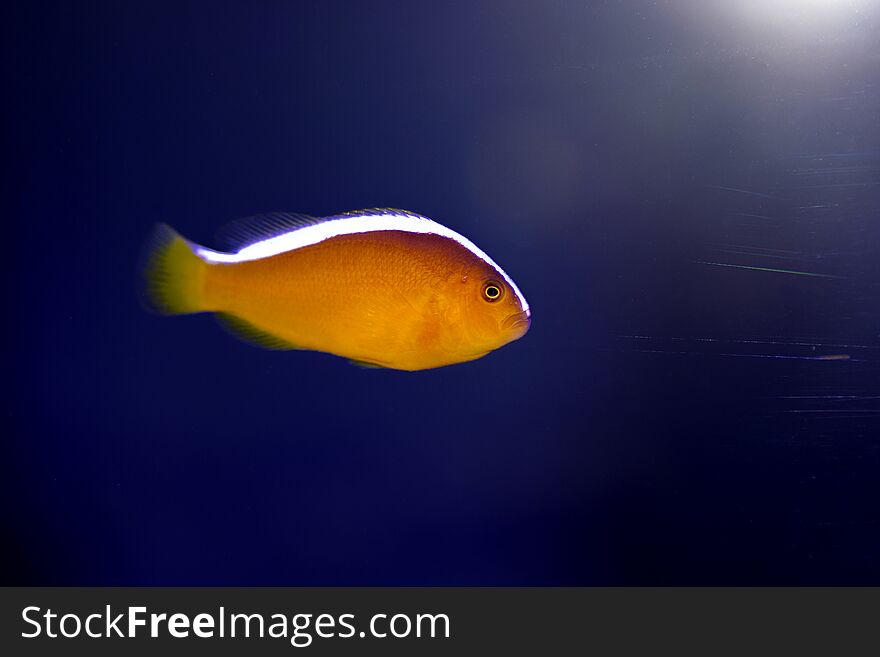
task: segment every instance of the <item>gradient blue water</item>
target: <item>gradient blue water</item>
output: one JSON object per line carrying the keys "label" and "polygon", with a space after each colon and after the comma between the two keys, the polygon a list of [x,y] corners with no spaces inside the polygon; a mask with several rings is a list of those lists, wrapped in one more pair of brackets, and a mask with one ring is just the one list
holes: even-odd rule
{"label": "gradient blue water", "polygon": [[[551,3],[150,2],[28,3],[3,8],[5,371],[2,453],[3,584],[519,584],[880,583],[880,221],[880,20],[872,3],[766,3],[768,14],[726,3],[588,3],[567,0]],[[357,369],[324,354],[263,352],[233,340],[208,317],[160,318],[143,313],[136,296],[138,255],[153,222],[164,221],[206,244],[223,222],[262,211],[285,210],[319,215],[371,206],[397,206],[421,212],[468,236],[510,272],[533,306],[533,328],[525,338],[475,363],[415,374]]]}

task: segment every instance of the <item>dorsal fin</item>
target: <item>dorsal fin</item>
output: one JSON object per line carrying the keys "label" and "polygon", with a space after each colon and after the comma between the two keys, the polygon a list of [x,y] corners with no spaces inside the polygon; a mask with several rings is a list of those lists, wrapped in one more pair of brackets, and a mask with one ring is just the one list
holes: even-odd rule
{"label": "dorsal fin", "polygon": [[217,231],[216,236],[219,247],[227,251],[236,252],[258,242],[308,226],[344,218],[367,217],[382,215],[389,215],[429,220],[421,215],[410,211],[393,208],[369,208],[353,211],[349,211],[326,217],[316,217],[300,213],[274,212],[259,214],[235,220],[226,224]]}
{"label": "dorsal fin", "polygon": [[221,248],[234,252],[260,241],[306,226],[320,223],[324,220],[305,214],[281,212],[273,212],[255,215],[232,221],[219,229],[216,234],[216,238]]}
{"label": "dorsal fin", "polygon": [[344,212],[325,219],[330,220],[345,217],[367,217],[381,215],[391,215],[428,220],[428,218],[415,212],[396,208],[381,208],[377,207]]}

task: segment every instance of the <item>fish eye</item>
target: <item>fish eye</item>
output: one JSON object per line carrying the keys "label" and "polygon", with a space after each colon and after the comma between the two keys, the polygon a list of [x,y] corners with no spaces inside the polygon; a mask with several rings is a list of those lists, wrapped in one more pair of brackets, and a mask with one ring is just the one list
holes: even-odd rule
{"label": "fish eye", "polygon": [[503,295],[503,288],[500,283],[493,281],[489,281],[483,285],[482,295],[484,299],[489,302],[497,302]]}

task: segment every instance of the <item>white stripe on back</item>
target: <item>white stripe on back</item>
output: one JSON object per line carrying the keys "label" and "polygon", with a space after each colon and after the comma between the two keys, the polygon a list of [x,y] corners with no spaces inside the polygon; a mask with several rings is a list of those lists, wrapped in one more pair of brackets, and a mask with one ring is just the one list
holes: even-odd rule
{"label": "white stripe on back", "polygon": [[313,245],[338,236],[383,231],[399,231],[412,233],[437,235],[455,241],[499,272],[517,296],[524,311],[530,316],[529,305],[512,279],[485,253],[469,240],[451,229],[420,215],[390,211],[380,214],[363,214],[343,215],[287,232],[246,246],[235,253],[224,253],[193,244],[194,252],[208,263],[231,264],[258,260]]}

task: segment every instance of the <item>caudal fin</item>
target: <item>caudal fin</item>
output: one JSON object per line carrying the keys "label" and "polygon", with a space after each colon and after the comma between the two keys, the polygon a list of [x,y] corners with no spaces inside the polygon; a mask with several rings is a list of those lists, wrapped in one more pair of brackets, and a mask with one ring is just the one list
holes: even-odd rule
{"label": "caudal fin", "polygon": [[202,306],[202,292],[204,276],[209,265],[195,255],[189,242],[166,224],[158,224],[155,229],[148,247],[143,271],[145,299],[150,310],[164,315],[195,313],[205,310]]}

